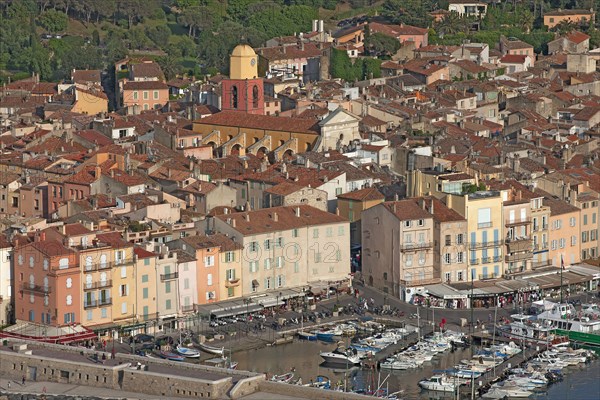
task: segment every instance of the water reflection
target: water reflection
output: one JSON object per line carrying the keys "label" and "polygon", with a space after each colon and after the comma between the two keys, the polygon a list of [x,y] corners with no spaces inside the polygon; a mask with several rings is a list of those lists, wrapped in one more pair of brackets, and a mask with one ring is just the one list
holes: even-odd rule
{"label": "water reflection", "polygon": [[319,354],[320,351],[332,351],[336,345],[320,342],[313,342],[295,341],[295,342],[283,345],[234,353],[233,359],[239,362],[239,369],[257,372],[266,373],[270,376],[287,372],[294,368],[296,375],[294,379],[301,377],[304,383],[308,383],[319,375],[327,376],[332,381],[332,386],[338,383],[346,384],[348,388],[361,388],[376,387],[383,382],[382,387],[388,388],[390,393],[403,389],[405,398],[418,399],[440,398],[434,393],[421,391],[417,384],[419,380],[428,378],[433,375],[435,370],[450,368],[462,360],[471,358],[471,349],[460,349],[453,352],[446,352],[430,361],[425,363],[419,368],[413,370],[399,371],[381,371],[381,375],[375,371],[364,370],[358,367],[346,370],[337,365],[332,366],[324,364]]}

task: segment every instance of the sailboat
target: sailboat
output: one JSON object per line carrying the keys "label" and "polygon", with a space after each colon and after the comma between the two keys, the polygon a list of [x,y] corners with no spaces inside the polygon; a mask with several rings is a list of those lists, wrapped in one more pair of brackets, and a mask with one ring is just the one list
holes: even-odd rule
{"label": "sailboat", "polygon": [[316,341],[317,339],[317,335],[314,333],[310,333],[304,332],[303,327],[303,318],[301,324],[301,329],[297,334],[300,340]]}

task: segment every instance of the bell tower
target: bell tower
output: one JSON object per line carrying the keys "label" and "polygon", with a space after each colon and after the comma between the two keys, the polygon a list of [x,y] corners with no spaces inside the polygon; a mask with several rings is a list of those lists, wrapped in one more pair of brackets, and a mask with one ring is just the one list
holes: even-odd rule
{"label": "bell tower", "polygon": [[247,113],[264,115],[264,84],[262,78],[258,78],[258,56],[250,46],[245,44],[242,44],[235,47],[230,57],[230,78],[222,80],[222,103],[221,107],[223,111],[242,111]]}

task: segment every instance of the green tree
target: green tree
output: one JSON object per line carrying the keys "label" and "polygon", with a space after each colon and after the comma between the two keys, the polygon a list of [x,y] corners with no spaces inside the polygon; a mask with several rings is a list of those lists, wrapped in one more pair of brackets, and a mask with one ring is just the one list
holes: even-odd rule
{"label": "green tree", "polygon": [[368,54],[378,56],[390,56],[394,54],[399,50],[401,46],[399,41],[395,38],[385,35],[381,33],[377,32],[368,36],[370,37],[365,36],[365,49],[368,49]]}
{"label": "green tree", "polygon": [[428,13],[433,10],[434,0],[387,0],[383,3],[382,10],[382,14],[393,23],[402,23],[415,26],[424,27],[428,27],[433,19]]}
{"label": "green tree", "polygon": [[48,10],[39,16],[38,20],[40,25],[46,30],[53,33],[62,32],[66,30],[68,22],[68,18],[65,14],[55,10]]}
{"label": "green tree", "polygon": [[175,78],[181,70],[181,66],[177,63],[175,61],[172,57],[161,57],[156,60],[161,67],[166,79],[169,80]]}
{"label": "green tree", "polygon": [[168,44],[169,39],[171,34],[171,30],[165,25],[157,25],[155,26],[150,26],[146,27],[145,32],[146,36],[156,44],[159,48],[164,49]]}

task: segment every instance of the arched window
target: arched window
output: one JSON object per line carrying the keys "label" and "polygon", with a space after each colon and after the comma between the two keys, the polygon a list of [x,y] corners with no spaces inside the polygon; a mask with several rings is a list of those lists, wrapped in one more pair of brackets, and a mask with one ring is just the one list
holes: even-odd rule
{"label": "arched window", "polygon": [[233,109],[237,109],[238,107],[238,91],[237,86],[232,86],[231,93],[231,106]]}
{"label": "arched window", "polygon": [[252,94],[253,102],[253,106],[254,108],[258,108],[259,104],[259,90],[257,85],[254,85],[253,87]]}

